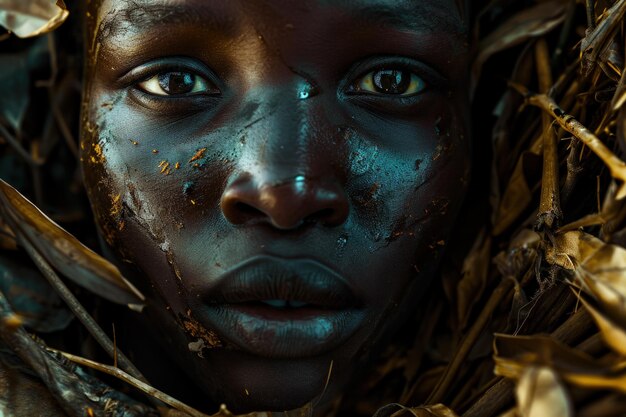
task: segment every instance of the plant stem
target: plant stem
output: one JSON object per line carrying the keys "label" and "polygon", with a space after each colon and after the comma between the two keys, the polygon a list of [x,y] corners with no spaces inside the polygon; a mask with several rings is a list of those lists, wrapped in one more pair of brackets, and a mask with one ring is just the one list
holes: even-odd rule
{"label": "plant stem", "polygon": [[[547,227],[551,229],[558,224],[562,216],[559,197],[558,147],[556,134],[552,126],[552,120],[548,114],[542,113],[542,120],[543,142],[543,163],[542,184],[539,211],[537,217],[537,228],[540,229]],[[536,42],[535,55],[539,82],[540,92],[547,95],[553,83],[549,59],[548,45],[545,39],[541,38]]]}
{"label": "plant stem", "polygon": [[612,176],[616,179],[621,181],[622,183],[616,195],[617,200],[623,199],[626,195],[626,163],[619,158],[594,134],[572,116],[565,113],[563,109],[558,106],[554,100],[544,94],[539,94],[531,93],[526,87],[514,84],[510,85],[527,98],[528,104],[541,108],[555,119],[563,129],[569,132],[581,141],[607,165]]}

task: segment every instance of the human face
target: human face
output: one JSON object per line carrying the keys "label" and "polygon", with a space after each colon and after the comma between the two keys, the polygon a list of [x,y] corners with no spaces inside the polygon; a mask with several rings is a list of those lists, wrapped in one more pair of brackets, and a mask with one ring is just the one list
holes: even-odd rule
{"label": "human face", "polygon": [[379,344],[388,330],[398,327],[421,300],[432,279],[465,190],[469,170],[468,113],[466,87],[467,56],[463,22],[454,0],[307,0],[106,0],[93,9],[82,121],[82,161],[88,192],[106,248],[131,280],[146,292],[150,303],[141,317],[160,334],[161,344],[178,365],[171,378],[183,371],[203,393],[235,410],[283,410],[297,407],[322,394],[331,362],[334,366],[325,398],[330,398]]}

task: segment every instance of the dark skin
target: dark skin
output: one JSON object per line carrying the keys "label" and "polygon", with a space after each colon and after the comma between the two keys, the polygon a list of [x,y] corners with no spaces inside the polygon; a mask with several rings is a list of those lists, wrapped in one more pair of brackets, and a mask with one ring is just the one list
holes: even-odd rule
{"label": "dark skin", "polygon": [[[466,90],[467,50],[462,14],[454,0],[403,1],[197,0],[134,2],[111,0],[90,7],[92,54],[87,65],[83,113],[82,158],[88,191],[108,254],[147,295],[150,303],[136,322],[154,332],[126,341],[151,381],[179,398],[196,391],[195,404],[210,413],[212,402],[224,402],[234,411],[294,409],[320,396],[332,362],[332,375],[323,400],[329,402],[418,305],[431,281],[465,192],[469,170],[468,105]],[[160,360],[146,353],[156,342],[168,357]]]}

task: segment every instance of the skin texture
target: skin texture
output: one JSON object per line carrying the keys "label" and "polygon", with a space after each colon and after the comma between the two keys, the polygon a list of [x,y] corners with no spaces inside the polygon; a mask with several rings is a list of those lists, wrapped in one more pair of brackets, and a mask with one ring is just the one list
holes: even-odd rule
{"label": "skin texture", "polygon": [[[89,7],[81,150],[86,184],[107,253],[149,297],[149,305],[140,317],[127,317],[147,332],[127,341],[151,381],[211,412],[212,401],[224,402],[234,411],[294,409],[321,395],[332,363],[332,374],[323,400],[331,400],[357,369],[367,362],[388,333],[399,327],[419,304],[435,274],[438,261],[463,198],[469,174],[468,104],[466,95],[467,55],[463,17],[454,0],[395,1],[205,0],[145,1],[107,0]],[[313,282],[321,275],[352,297],[346,305],[309,309],[305,314],[256,305],[248,324],[214,317],[215,305],[229,304],[215,296],[215,288],[238,279],[232,268],[260,258],[289,264],[296,277],[271,282],[273,299],[291,298],[308,263],[314,264]],[[402,70],[402,80],[412,82],[410,95],[370,90],[373,72]],[[195,93],[160,96],[158,77],[173,71],[193,84]],[[350,312],[347,326],[323,318],[329,310]],[[265,326],[270,319],[280,320],[280,327]],[[239,326],[253,328],[249,333],[232,330]],[[164,357],[149,352],[162,348]],[[288,336],[275,336],[284,328]],[[324,292],[318,298],[333,298]]]}

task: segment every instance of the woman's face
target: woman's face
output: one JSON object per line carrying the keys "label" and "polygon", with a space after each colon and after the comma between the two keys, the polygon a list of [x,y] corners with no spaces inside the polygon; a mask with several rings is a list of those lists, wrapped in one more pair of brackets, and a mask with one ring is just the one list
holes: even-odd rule
{"label": "woman's face", "polygon": [[149,326],[156,327],[166,351],[204,393],[236,410],[296,408],[321,394],[333,362],[329,390],[336,391],[373,350],[387,329],[397,328],[421,301],[432,279],[468,181],[470,155],[466,87],[467,56],[464,21],[456,0],[154,0],[150,1],[108,0],[90,10],[94,31],[86,35],[93,51],[87,65],[82,128],[82,158],[87,188],[104,241],[129,278],[143,289],[151,302],[142,315]]}

